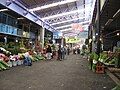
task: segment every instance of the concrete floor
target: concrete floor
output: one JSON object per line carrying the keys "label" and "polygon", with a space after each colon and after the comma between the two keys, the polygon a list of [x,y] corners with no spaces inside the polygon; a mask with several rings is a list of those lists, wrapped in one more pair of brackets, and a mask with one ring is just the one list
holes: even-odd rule
{"label": "concrete floor", "polygon": [[88,68],[87,64],[87,60],[82,58],[82,56],[78,55],[69,55],[66,60],[62,61],[53,60],[49,61],[42,61],[34,62],[32,66],[21,66],[13,67],[9,70],[3,71],[0,72],[0,90],[111,90],[114,86],[115,88],[115,84],[107,75],[103,74],[98,74],[94,73],[90,70]]}

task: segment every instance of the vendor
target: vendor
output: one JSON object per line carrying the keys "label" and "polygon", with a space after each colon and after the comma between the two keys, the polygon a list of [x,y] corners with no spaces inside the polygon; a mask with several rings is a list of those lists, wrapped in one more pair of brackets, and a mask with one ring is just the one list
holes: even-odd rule
{"label": "vendor", "polygon": [[29,66],[33,65],[32,64],[32,59],[31,61],[29,51],[25,53],[24,56],[25,57],[24,61],[24,65]]}

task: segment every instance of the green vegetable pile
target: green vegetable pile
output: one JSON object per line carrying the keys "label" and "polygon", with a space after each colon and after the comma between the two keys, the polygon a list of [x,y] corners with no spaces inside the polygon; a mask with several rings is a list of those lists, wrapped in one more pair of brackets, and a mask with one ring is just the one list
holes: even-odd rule
{"label": "green vegetable pile", "polygon": [[38,54],[39,55],[36,54],[32,56],[30,56],[30,57],[33,62],[36,61],[44,60],[45,58],[42,56]]}
{"label": "green vegetable pile", "polygon": [[4,61],[0,60],[0,71],[3,70],[9,69],[9,65]]}

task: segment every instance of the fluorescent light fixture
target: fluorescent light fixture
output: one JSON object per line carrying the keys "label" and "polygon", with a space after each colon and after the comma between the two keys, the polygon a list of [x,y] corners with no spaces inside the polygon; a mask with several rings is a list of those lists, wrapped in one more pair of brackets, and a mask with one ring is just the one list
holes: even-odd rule
{"label": "fluorescent light fixture", "polygon": [[63,35],[67,37],[73,36],[76,36],[78,34],[74,33],[67,33]]}
{"label": "fluorescent light fixture", "polygon": [[55,7],[56,6],[65,4],[77,1],[79,0],[66,0],[64,1],[58,2],[46,5],[34,8],[29,10],[30,11],[36,11],[46,9],[51,7]]}
{"label": "fluorescent light fixture", "polygon": [[54,29],[60,29],[64,28],[71,27],[71,23],[70,25],[61,26]]}
{"label": "fluorescent light fixture", "polygon": [[7,9],[0,9],[0,12],[7,11],[9,10]]}
{"label": "fluorescent light fixture", "polygon": [[42,18],[43,20],[48,19],[50,19],[63,16],[71,14],[78,13],[84,11],[86,9],[82,9],[80,10],[73,10],[69,12],[65,12],[58,14],[46,17]]}
{"label": "fluorescent light fixture", "polygon": [[106,22],[105,26],[109,25],[113,20],[114,19],[110,19]]}
{"label": "fluorescent light fixture", "polygon": [[113,16],[114,19],[116,17],[119,16],[120,10],[120,8]]}
{"label": "fluorescent light fixture", "polygon": [[81,18],[77,18],[69,20],[64,21],[51,24],[51,25],[55,25],[64,23],[73,21],[85,18],[83,17],[79,17]]}
{"label": "fluorescent light fixture", "polygon": [[26,18],[20,17],[22,18],[16,18],[19,20],[24,19]]}
{"label": "fluorescent light fixture", "polygon": [[[71,27],[71,23],[70,25],[66,25],[55,28],[56,29],[60,29],[68,27]],[[86,22],[77,23],[80,24],[89,23],[91,21],[84,21]]]}
{"label": "fluorescent light fixture", "polygon": [[74,30],[71,28],[69,29],[64,29],[60,31],[62,32]]}
{"label": "fluorescent light fixture", "polygon": [[[60,29],[60,31],[63,31],[68,30],[66,31],[70,30],[74,30],[71,26],[70,28],[64,29]],[[85,27],[89,25],[84,25],[81,27]]]}

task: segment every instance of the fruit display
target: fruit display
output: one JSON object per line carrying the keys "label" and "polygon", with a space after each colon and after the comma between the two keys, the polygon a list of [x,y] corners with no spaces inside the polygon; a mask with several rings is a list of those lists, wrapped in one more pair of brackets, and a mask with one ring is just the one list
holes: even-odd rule
{"label": "fruit display", "polygon": [[[27,50],[27,52],[18,53],[18,52],[15,54],[14,54],[2,47],[0,47],[0,71],[6,70],[10,68],[11,67],[13,67],[18,66],[23,64],[25,65],[27,64],[24,64],[26,60],[27,60],[27,58],[28,56],[32,63],[33,62],[43,60],[45,59],[43,55],[42,54],[38,54],[37,52],[29,50]],[[30,67],[32,65],[31,63]]]}

